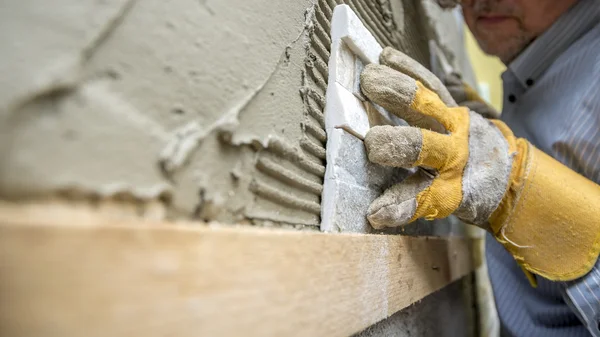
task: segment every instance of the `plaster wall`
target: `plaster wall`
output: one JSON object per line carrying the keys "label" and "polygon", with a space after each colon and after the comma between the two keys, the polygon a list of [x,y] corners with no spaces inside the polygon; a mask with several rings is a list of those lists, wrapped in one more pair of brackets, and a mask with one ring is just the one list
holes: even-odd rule
{"label": "plaster wall", "polygon": [[[330,39],[328,33],[334,0],[274,2],[262,0],[197,0],[141,1],[129,0],[91,1],[62,0],[50,3],[38,0],[4,2],[0,14],[0,41],[3,47],[0,84],[0,198],[11,200],[36,199],[56,196],[101,200],[118,198],[142,205],[156,201],[164,207],[165,218],[191,218],[228,223],[277,224],[316,229],[319,223],[320,199],[325,163],[323,112]],[[451,18],[451,13],[432,12],[432,3],[413,0],[382,1],[353,0],[347,1],[382,45],[396,46],[427,66],[429,62],[428,39],[437,37],[435,25],[430,24],[428,16]],[[446,36],[459,31],[446,22]],[[451,60],[457,60],[451,48],[447,49]]]}

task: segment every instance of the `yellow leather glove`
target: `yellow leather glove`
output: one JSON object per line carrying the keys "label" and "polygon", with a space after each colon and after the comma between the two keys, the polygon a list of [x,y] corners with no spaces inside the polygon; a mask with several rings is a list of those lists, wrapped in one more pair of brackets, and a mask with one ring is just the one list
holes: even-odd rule
{"label": "yellow leather glove", "polygon": [[369,160],[378,164],[397,167],[423,167],[416,174],[387,190],[370,205],[368,219],[374,228],[401,226],[420,218],[430,219],[441,218],[454,214],[464,221],[487,229],[506,247],[523,269],[550,279],[565,281],[583,276],[592,268],[600,250],[600,186],[584,178],[536,148],[524,139],[516,137],[502,121],[486,119],[466,108],[449,106],[427,84],[430,73],[412,71],[408,76],[404,71],[408,56],[387,47],[381,54],[380,65],[368,65],[361,75],[361,85],[363,92],[369,99],[407,121],[411,126],[375,126],[366,134],[365,143]]}
{"label": "yellow leather glove", "polygon": [[486,118],[492,118],[497,119],[501,115],[483,99],[479,95],[475,90],[462,80],[458,74],[454,73],[450,73],[443,78],[443,83],[457,104],[468,108],[472,111],[476,112]]}

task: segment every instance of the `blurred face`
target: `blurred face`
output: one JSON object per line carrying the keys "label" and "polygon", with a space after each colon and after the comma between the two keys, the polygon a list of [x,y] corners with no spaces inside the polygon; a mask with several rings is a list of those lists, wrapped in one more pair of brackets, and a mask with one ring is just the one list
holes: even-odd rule
{"label": "blurred face", "polygon": [[552,25],[558,17],[574,4],[578,0],[463,0],[461,3],[464,17],[467,24],[484,52],[498,57],[506,64],[510,63],[525,47]]}

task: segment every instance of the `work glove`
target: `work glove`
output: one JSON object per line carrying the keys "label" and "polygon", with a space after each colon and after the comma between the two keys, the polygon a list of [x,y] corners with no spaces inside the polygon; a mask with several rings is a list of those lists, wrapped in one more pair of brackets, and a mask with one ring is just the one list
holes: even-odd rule
{"label": "work glove", "polygon": [[438,5],[442,8],[447,9],[456,7],[460,2],[459,0],[437,0]]}
{"label": "work glove", "polygon": [[536,148],[524,139],[516,137],[502,121],[486,119],[464,107],[455,107],[442,88],[438,93],[430,73],[422,67],[406,68],[416,62],[398,51],[386,47],[380,57],[381,65],[369,64],[361,75],[361,89],[368,99],[404,119],[411,126],[375,126],[365,135],[365,144],[369,160],[380,165],[405,168],[418,167],[417,173],[387,190],[369,206],[367,217],[374,228],[402,226],[420,218],[430,219],[443,218],[453,214],[465,222],[479,226],[489,231],[513,256],[533,282],[530,272],[554,280],[570,280],[582,276],[592,268],[600,250],[600,186],[579,175]]}
{"label": "work glove", "polygon": [[453,98],[459,106],[464,106],[486,118],[492,118],[497,119],[500,115],[497,110],[492,107],[470,86],[467,83],[463,82],[459,75],[455,73],[449,73],[442,79],[443,83]]}

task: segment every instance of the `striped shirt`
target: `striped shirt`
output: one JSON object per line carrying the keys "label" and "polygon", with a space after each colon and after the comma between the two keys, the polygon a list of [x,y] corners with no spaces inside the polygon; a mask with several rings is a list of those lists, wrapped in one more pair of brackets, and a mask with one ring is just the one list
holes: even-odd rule
{"label": "striped shirt", "polygon": [[[526,138],[535,146],[596,183],[600,183],[600,0],[580,0],[529,46],[511,63],[503,74],[504,98],[502,118],[518,137]],[[502,328],[502,336],[600,336],[600,261],[592,271],[580,279],[570,282],[552,282],[538,276],[538,288],[532,288],[510,254],[489,235],[486,241],[488,266]]]}

